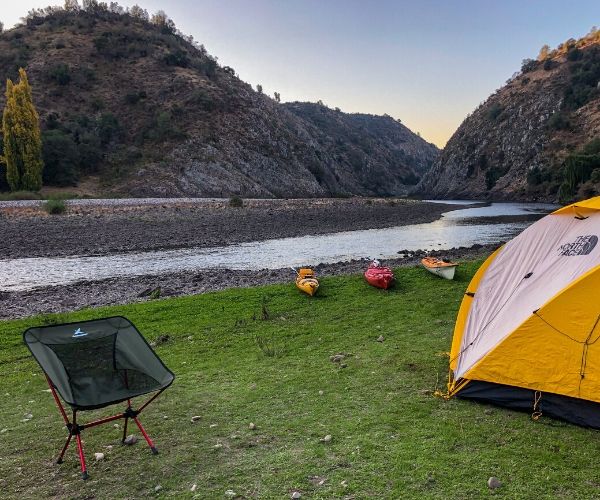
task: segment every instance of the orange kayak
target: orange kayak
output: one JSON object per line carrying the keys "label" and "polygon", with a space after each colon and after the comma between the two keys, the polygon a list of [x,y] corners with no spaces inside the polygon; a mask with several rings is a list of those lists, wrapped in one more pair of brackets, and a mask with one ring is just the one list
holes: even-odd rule
{"label": "orange kayak", "polygon": [[313,270],[308,268],[303,268],[298,271],[296,279],[296,285],[298,289],[312,297],[317,291],[319,287],[319,283]]}
{"label": "orange kayak", "polygon": [[432,257],[427,257],[422,259],[422,263],[425,268],[430,272],[445,279],[452,280],[454,277],[456,268],[459,264],[449,261]]}

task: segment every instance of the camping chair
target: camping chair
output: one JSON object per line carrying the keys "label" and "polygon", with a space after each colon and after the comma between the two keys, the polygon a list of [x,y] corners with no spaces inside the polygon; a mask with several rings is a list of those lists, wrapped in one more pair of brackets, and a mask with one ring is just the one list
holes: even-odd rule
{"label": "camping chair", "polygon": [[[122,442],[126,440],[128,419],[134,421],[154,454],[159,453],[139,420],[138,415],[174,381],[174,374],[165,366],[133,324],[124,317],[112,317],[97,320],[31,328],[23,333],[24,341],[44,372],[51,391],[65,422],[69,434],[56,462],[61,463],[72,438],[76,439],[83,480],[88,478],[81,436],[82,430],[120,419],[125,419]],[[124,412],[108,417],[82,424],[77,421],[77,411],[99,409],[127,400],[127,407]],[[132,408],[131,398],[153,392],[157,392],[136,410]],[[70,421],[58,395],[72,408],[72,420]]]}

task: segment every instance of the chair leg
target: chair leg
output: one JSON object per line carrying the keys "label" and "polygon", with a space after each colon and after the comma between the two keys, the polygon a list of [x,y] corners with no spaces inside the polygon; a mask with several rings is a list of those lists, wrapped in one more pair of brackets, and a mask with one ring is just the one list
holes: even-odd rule
{"label": "chair leg", "polygon": [[82,479],[84,480],[88,479],[88,475],[87,470],[84,453],[80,434],[77,434],[76,437],[78,449],[79,459],[80,460]]}
{"label": "chair leg", "polygon": [[126,417],[125,417],[123,433],[122,440],[122,444],[124,444],[127,436],[128,420],[130,418]]}
{"label": "chair leg", "polygon": [[58,464],[64,463],[63,462],[63,458],[68,448],[71,441],[73,435],[70,431],[69,434],[65,443],[56,462]]}
{"label": "chair leg", "polygon": [[142,425],[137,417],[133,417],[133,419],[137,425],[140,431],[144,437],[150,448],[153,454],[158,454],[158,451],[154,444],[152,440],[146,432]]}

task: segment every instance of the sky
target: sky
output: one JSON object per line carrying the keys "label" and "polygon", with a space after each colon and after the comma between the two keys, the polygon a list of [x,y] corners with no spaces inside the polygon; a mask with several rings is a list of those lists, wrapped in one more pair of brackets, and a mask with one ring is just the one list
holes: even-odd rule
{"label": "sky", "polygon": [[[151,13],[164,9],[183,33],[190,34],[224,65],[232,66],[251,85],[261,84],[266,93],[280,92],[282,101],[322,101],[330,107],[339,107],[344,111],[391,115],[441,148],[466,116],[519,69],[523,58],[536,57],[542,44],[555,46],[569,38],[578,38],[600,23],[600,0],[569,2],[562,0],[215,0],[120,0],[122,6],[138,3]],[[56,0],[0,0],[0,20],[9,28],[31,8],[63,3]]]}

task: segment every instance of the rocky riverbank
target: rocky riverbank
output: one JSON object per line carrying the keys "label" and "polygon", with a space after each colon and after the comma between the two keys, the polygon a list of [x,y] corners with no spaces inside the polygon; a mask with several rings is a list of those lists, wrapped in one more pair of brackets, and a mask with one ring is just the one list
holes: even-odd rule
{"label": "rocky riverbank", "polygon": [[[64,285],[17,292],[0,292],[0,319],[10,319],[48,313],[66,312],[87,307],[121,304],[171,297],[203,293],[236,287],[244,287],[280,283],[290,283],[290,291],[294,291],[293,274],[290,269],[247,271],[211,269],[151,276],[125,277],[94,281],[79,282],[75,285]],[[362,273],[369,261],[364,260],[352,260],[354,261],[318,265],[315,269],[319,277]],[[477,245],[469,248],[458,248],[446,251],[430,252],[429,255],[436,255],[459,260],[483,258],[493,251],[497,246],[485,246]],[[423,251],[411,252],[401,250],[397,259],[386,260],[385,264],[394,267],[417,265],[425,254]]]}

